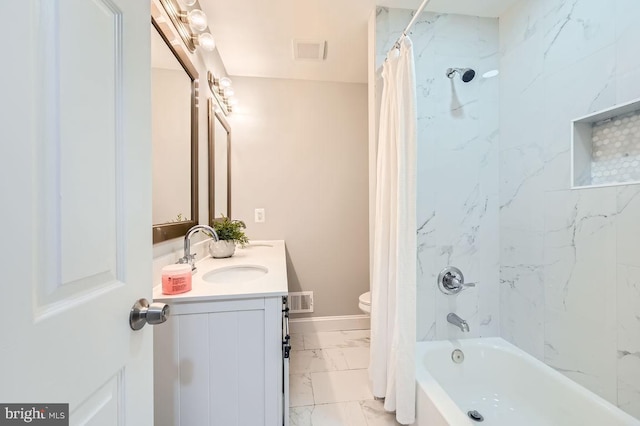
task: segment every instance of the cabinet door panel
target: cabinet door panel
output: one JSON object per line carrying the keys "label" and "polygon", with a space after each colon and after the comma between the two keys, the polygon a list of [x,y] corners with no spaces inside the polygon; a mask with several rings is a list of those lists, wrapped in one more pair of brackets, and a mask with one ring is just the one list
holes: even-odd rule
{"label": "cabinet door panel", "polygon": [[209,314],[210,339],[209,343],[211,368],[210,382],[211,396],[211,417],[213,425],[253,425],[257,426],[264,425],[265,419],[264,399],[265,395],[264,378],[265,374],[264,355],[265,338],[264,327],[264,310],[213,313]]}
{"label": "cabinet door panel", "polygon": [[211,342],[207,337],[209,333],[209,324],[207,320],[207,314],[199,314],[197,315],[182,315],[175,318],[179,318],[179,360],[178,367],[179,371],[180,393],[179,401],[180,425],[200,425],[211,424],[209,414],[209,398],[207,398],[209,391],[209,370],[211,365],[208,354]]}
{"label": "cabinet door panel", "polygon": [[265,425],[265,342],[264,311],[246,311],[238,319],[238,345],[240,349],[238,357],[241,367],[238,371],[239,394],[251,402],[248,406],[239,408],[239,425]]}
{"label": "cabinet door panel", "polygon": [[159,426],[191,426],[195,425],[224,426],[280,426],[282,420],[281,298],[262,300],[262,307],[257,309],[255,301],[236,302],[238,311],[226,311],[227,305],[212,307],[213,312],[171,316],[167,324],[154,330],[156,397],[155,424]]}

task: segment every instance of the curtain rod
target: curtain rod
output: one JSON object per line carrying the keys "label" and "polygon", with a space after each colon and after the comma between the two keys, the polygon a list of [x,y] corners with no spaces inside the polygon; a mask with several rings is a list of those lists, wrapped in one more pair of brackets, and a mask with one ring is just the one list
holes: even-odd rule
{"label": "curtain rod", "polygon": [[403,38],[407,36],[407,34],[426,6],[430,1],[431,0],[423,0],[422,4],[419,7],[415,12],[413,17],[402,33],[401,35],[395,43],[393,47],[394,48],[400,48],[400,42],[401,42]]}

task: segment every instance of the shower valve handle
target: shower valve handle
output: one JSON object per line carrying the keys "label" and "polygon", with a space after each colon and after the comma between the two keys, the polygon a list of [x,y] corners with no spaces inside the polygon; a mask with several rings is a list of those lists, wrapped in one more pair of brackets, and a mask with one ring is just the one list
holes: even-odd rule
{"label": "shower valve handle", "polygon": [[477,283],[477,282],[466,283],[462,282],[461,284],[460,282],[460,286],[465,287],[475,287]]}
{"label": "shower valve handle", "polygon": [[468,287],[475,287],[477,283],[476,282],[466,283],[464,281],[464,277],[460,269],[452,266],[448,266],[441,271],[438,278],[438,286],[442,292],[448,295],[453,295],[458,293]]}

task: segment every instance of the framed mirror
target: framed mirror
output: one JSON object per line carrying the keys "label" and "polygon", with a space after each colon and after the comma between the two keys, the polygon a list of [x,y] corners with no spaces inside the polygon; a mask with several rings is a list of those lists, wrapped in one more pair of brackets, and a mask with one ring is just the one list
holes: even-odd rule
{"label": "framed mirror", "polygon": [[231,128],[218,105],[217,101],[209,97],[208,108],[208,118],[209,179],[209,224],[211,225],[215,219],[219,218],[223,215],[231,218],[231,167],[230,163],[231,145]]}
{"label": "framed mirror", "polygon": [[153,244],[184,236],[189,229],[198,223],[198,73],[194,65],[190,62],[188,52],[179,44],[172,44],[168,40],[174,38],[167,22],[155,19],[152,15],[151,36],[151,74],[153,170]]}

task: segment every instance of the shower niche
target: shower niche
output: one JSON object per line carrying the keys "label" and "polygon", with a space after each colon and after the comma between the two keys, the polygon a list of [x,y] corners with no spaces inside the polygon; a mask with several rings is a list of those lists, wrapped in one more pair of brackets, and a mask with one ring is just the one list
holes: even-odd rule
{"label": "shower niche", "polygon": [[579,188],[640,183],[640,99],[600,111],[572,121],[572,188]]}

